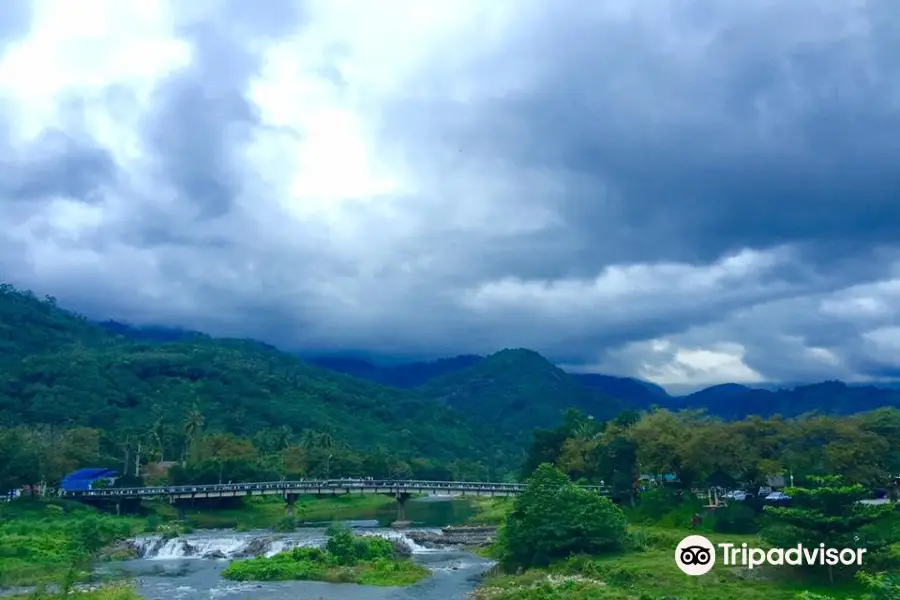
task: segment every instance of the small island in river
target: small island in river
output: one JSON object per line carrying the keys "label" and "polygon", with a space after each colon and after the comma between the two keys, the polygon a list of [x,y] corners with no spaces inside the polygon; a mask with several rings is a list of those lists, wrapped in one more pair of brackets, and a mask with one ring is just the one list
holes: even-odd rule
{"label": "small island in river", "polygon": [[231,562],[222,573],[223,577],[237,581],[277,581],[300,580],[384,586],[405,586],[429,577],[432,572],[410,560],[410,550],[402,543],[375,536],[358,536],[345,527],[333,527],[328,530],[328,539],[324,548],[297,548],[268,557],[261,557]]}

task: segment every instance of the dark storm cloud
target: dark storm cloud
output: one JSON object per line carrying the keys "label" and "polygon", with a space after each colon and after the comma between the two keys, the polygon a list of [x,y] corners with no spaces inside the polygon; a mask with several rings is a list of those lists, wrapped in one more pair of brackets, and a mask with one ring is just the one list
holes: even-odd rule
{"label": "dark storm cloud", "polygon": [[[69,127],[9,151],[0,168],[0,206],[43,206],[32,200],[62,195],[81,199],[92,210],[105,198],[102,223],[78,235],[79,253],[59,254],[59,268],[30,269],[8,258],[29,252],[29,230],[0,238],[0,266],[42,293],[50,292],[88,314],[254,337],[307,353],[351,349],[414,358],[526,345],[575,366],[601,361],[623,375],[670,358],[677,348],[715,348],[726,342],[745,346],[745,364],[768,377],[787,380],[890,372],[890,358],[879,358],[862,334],[889,326],[894,313],[871,316],[822,308],[842,295],[889,299],[885,289],[845,289],[889,277],[900,245],[900,82],[894,74],[900,39],[893,2],[644,1],[595,3],[572,0],[504,2],[509,21],[496,31],[464,30],[431,53],[394,96],[376,95],[347,63],[365,64],[351,40],[322,39],[314,74],[356,103],[378,128],[377,158],[403,163],[415,192],[348,204],[323,219],[294,217],[285,206],[282,172],[253,173],[246,160],[247,144],[273,132],[249,97],[250,86],[263,69],[266,45],[317,26],[301,1],[273,0],[264,7],[231,0],[207,5],[173,2],[177,34],[191,47],[192,61],[158,81],[146,108],[135,91],[111,85],[100,100],[106,112],[128,122],[141,110],[137,134],[146,154],[136,167],[91,140],[75,106]],[[673,347],[655,355],[646,341],[669,337]],[[276,133],[302,139],[304,131],[284,130]]]}
{"label": "dark storm cloud", "polygon": [[[491,78],[502,72],[524,72],[529,85],[453,103],[437,98],[434,103],[398,99],[395,128],[406,132],[408,143],[458,145],[474,162],[502,158],[522,168],[549,169],[568,185],[562,209],[585,245],[580,257],[587,272],[604,263],[626,260],[711,260],[746,246],[761,248],[782,243],[812,242],[821,259],[830,258],[834,247],[866,252],[874,242],[893,242],[900,237],[900,122],[896,62],[900,41],[888,3],[815,2],[786,3],[647,2],[624,17],[612,17],[598,4],[578,2],[541,3],[536,11],[524,11],[517,32],[463,74],[491,90]],[[430,64],[419,82],[441,92],[443,71]],[[412,128],[402,125],[413,114]]]}
{"label": "dark storm cloud", "polygon": [[266,3],[265,11],[238,0],[228,0],[219,4],[216,13],[203,15],[202,19],[186,19],[180,23],[179,31],[191,44],[194,56],[192,63],[159,84],[152,102],[154,107],[144,125],[144,134],[149,150],[156,159],[162,180],[172,186],[181,204],[194,206],[196,218],[205,220],[221,217],[229,212],[242,187],[238,151],[261,124],[257,109],[246,96],[250,80],[261,68],[260,41],[275,39],[303,26],[303,2],[292,0],[278,0]]}
{"label": "dark storm cloud", "polygon": [[89,138],[76,139],[66,132],[55,130],[47,130],[36,140],[21,149],[11,158],[0,159],[0,196],[20,202],[29,202],[45,200],[60,195],[88,202],[97,201],[99,188],[113,179],[116,172],[115,161],[107,150],[98,146]]}

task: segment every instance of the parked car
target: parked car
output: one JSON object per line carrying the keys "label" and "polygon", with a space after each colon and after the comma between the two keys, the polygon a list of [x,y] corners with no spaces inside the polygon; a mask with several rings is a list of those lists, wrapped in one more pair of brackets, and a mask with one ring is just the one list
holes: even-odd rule
{"label": "parked car", "polygon": [[737,490],[726,493],[723,497],[727,500],[743,501],[753,496],[753,494],[740,490]]}
{"label": "parked car", "polygon": [[772,492],[765,496],[765,500],[770,501],[781,501],[790,500],[790,496],[782,492],[777,492]]}

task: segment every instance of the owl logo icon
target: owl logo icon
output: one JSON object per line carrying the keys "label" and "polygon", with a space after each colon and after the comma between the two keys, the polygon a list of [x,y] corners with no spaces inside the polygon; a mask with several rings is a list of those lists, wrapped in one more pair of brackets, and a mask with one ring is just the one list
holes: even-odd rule
{"label": "owl logo icon", "polygon": [[697,535],[692,535],[683,539],[675,549],[675,561],[677,566],[686,574],[690,576],[699,576],[708,573],[715,564],[715,549],[713,545],[707,538]]}

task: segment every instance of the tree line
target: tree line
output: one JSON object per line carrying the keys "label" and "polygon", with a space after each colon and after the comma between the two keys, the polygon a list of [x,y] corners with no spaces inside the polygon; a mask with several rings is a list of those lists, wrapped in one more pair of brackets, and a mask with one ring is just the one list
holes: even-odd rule
{"label": "tree line", "polygon": [[[295,434],[288,426],[262,429],[251,436],[240,436],[217,429],[207,430],[205,416],[194,407],[185,416],[179,427],[159,416],[149,428],[108,431],[86,427],[63,428],[50,425],[23,425],[0,428],[0,491],[37,486],[56,487],[67,473],[81,468],[101,467],[114,469],[122,475],[116,485],[205,484],[309,478],[361,477],[483,481],[508,474],[492,463],[462,458],[446,462],[399,453],[382,445],[364,449],[356,448],[328,431],[307,429]],[[505,458],[498,456],[496,464],[501,465]]]}
{"label": "tree line", "polygon": [[900,409],[885,408],[845,417],[810,414],[790,419],[752,417],[735,421],[725,421],[697,411],[650,410],[642,413],[628,412],[608,422],[597,421],[577,411],[569,411],[559,427],[535,432],[525,460],[523,475],[531,474],[541,463],[551,463],[573,479],[591,483],[605,482],[626,498],[634,493],[636,480],[643,474],[671,474],[676,476],[678,485],[686,488],[710,486],[753,489],[764,485],[770,477],[793,475],[798,483],[815,476],[840,476],[846,481],[870,487],[886,487],[900,471]]}
{"label": "tree line", "polygon": [[[205,415],[194,406],[178,422],[159,414],[147,428],[109,431],[85,427],[61,428],[44,424],[0,428],[0,488],[7,489],[43,483],[53,486],[70,470],[93,466],[113,468],[127,476],[122,482],[138,479],[150,483],[208,483],[336,477],[416,478],[440,480],[522,480],[543,463],[551,463],[575,481],[608,485],[623,499],[633,498],[638,478],[644,474],[674,474],[678,485],[688,488],[710,485],[750,489],[764,485],[769,477],[791,474],[800,482],[812,476],[835,476],[869,487],[886,487],[900,471],[900,409],[886,408],[847,417],[807,415],[791,419],[753,417],[738,421],[724,421],[697,411],[650,410],[642,413],[628,412],[604,423],[575,410],[568,411],[558,428],[534,431],[519,474],[505,467],[516,459],[497,450],[490,460],[472,460],[464,457],[443,461],[398,452],[383,445],[359,449],[327,430],[306,429],[296,433],[288,426],[262,429],[249,436],[239,436],[217,428],[208,428]],[[175,463],[166,470],[153,467],[161,463]]]}

